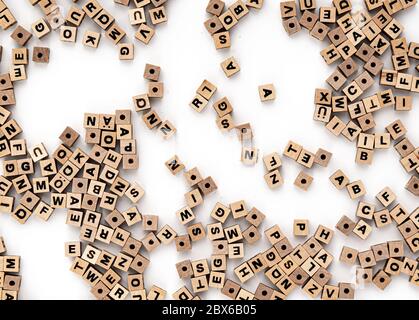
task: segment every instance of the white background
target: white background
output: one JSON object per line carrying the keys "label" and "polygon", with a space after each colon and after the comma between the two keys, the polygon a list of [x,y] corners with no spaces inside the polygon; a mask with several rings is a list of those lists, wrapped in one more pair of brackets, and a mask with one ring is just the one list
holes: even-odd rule
{"label": "white background", "polygon": [[[400,165],[398,155],[393,148],[376,152],[372,166],[355,165],[355,147],[342,137],[336,138],[318,123],[312,120],[314,88],[327,86],[324,81],[333,70],[324,63],[318,52],[327,45],[311,38],[305,30],[290,39],[282,28],[278,1],[268,0],[260,11],[253,10],[232,31],[232,48],[226,51],[217,51],[204,27],[206,0],[170,0],[167,6],[168,23],[157,27],[156,35],[148,47],[136,42],[135,60],[131,62],[119,61],[116,49],[104,35],[97,51],[80,44],[85,30],[100,30],[86,17],[81,27],[76,44],[60,42],[58,33],[49,34],[42,42],[33,38],[29,43],[30,48],[35,45],[51,47],[51,62],[47,65],[31,63],[28,68],[28,80],[15,84],[17,106],[13,108],[13,115],[21,125],[30,146],[43,142],[51,154],[59,143],[58,137],[67,124],[83,134],[83,112],[112,113],[116,109],[132,109],[131,96],[146,92],[146,82],[142,77],[145,62],[161,65],[166,96],[160,101],[153,101],[153,105],[162,118],[172,120],[178,131],[174,138],[166,142],[154,131],[150,131],[134,112],[133,120],[139,148],[140,170],[124,176],[143,185],[147,194],[138,207],[145,214],[159,214],[161,226],[168,223],[181,234],[187,233],[175,218],[175,211],[184,206],[183,194],[189,190],[181,174],[174,178],[163,163],[176,153],[189,169],[197,165],[203,175],[212,175],[219,187],[196,212],[199,220],[206,225],[211,208],[218,200],[225,204],[244,199],[249,207],[255,206],[267,215],[263,230],[277,223],[287,233],[294,246],[301,240],[292,237],[293,218],[306,218],[310,220],[312,233],[319,223],[332,228],[343,214],[354,218],[357,201],[351,201],[345,191],[337,191],[327,178],[340,167],[352,180],[362,179],[367,189],[366,201],[375,201],[374,196],[386,185],[396,192],[398,201],[411,211],[418,205],[417,199],[403,188],[409,177]],[[68,271],[71,261],[63,255],[64,242],[77,240],[77,230],[65,224],[65,211],[56,211],[47,224],[33,216],[23,227],[6,214],[0,214],[0,232],[5,238],[9,254],[21,255],[23,280],[20,297],[24,299],[92,299],[88,286],[80,278]],[[288,140],[294,140],[313,152],[322,147],[334,153],[328,168],[314,167],[309,172],[315,179],[309,191],[305,193],[292,185],[302,167],[288,159],[283,159],[284,186],[272,192],[262,179],[265,172],[261,160],[253,167],[246,167],[240,161],[240,144],[234,132],[221,133],[215,123],[216,117],[211,105],[200,115],[187,106],[204,77],[218,86],[215,100],[226,95],[234,106],[234,120],[238,124],[250,121],[255,134],[254,142],[262,155],[276,151],[281,153]],[[183,285],[176,272],[175,263],[187,258],[196,259],[209,258],[211,249],[209,241],[205,240],[195,245],[191,254],[177,254],[174,244],[159,248],[151,254],[152,261],[145,275],[147,289],[154,283],[167,290],[170,295]],[[352,246],[362,251],[379,242],[402,239],[394,224],[381,230],[375,228],[369,239],[362,241],[352,236],[348,239],[338,232],[327,248],[336,258],[329,270],[333,273],[332,284],[354,281],[352,268],[337,262],[342,245]],[[394,278],[388,289],[382,292],[372,285],[356,291],[356,299],[418,299],[418,288],[409,283],[405,274]],[[374,114],[377,124],[377,132],[383,132],[385,126],[399,117],[408,129],[408,137],[418,146],[418,113],[416,96],[414,110],[408,113],[397,113],[389,109]],[[42,15],[39,8],[32,8],[26,0],[12,1],[7,2],[20,24],[27,28]],[[419,12],[417,7],[396,16],[406,27],[405,35],[409,41],[419,41],[417,26]],[[102,5],[111,12],[133,41],[134,30],[128,23],[127,8],[102,0]],[[257,85],[275,83],[278,97],[274,103],[263,104],[259,101]],[[232,54],[242,67],[240,73],[230,79],[226,78],[218,64]],[[10,62],[10,51],[13,44],[9,30],[0,34],[4,50],[1,72],[7,72]],[[264,239],[246,250],[246,258],[269,247]],[[253,292],[261,278],[256,277],[244,285]],[[290,299],[307,298],[302,290],[298,289],[290,295]],[[219,292],[212,289],[203,298],[224,298]],[[71,1],[58,1],[67,10]],[[138,226],[133,233],[138,237],[142,236]],[[240,262],[229,262],[229,271]],[[238,280],[229,272],[229,279]]]}

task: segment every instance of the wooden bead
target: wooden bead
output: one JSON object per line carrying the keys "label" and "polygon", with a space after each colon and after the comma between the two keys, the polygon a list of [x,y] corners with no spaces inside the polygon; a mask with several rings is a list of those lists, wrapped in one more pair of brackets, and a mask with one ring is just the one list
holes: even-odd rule
{"label": "wooden bead", "polygon": [[290,18],[292,17],[296,17],[297,15],[297,10],[295,1],[285,1],[280,3],[280,7],[281,15],[282,19]]}
{"label": "wooden bead", "polygon": [[218,187],[217,186],[212,178],[213,177],[207,177],[200,182],[198,183],[198,187],[203,194],[205,196],[216,191]]}
{"label": "wooden bead", "polygon": [[195,242],[201,240],[206,237],[206,233],[202,223],[198,223],[188,226],[187,231],[192,242]]}
{"label": "wooden bead", "polygon": [[389,285],[391,281],[391,277],[384,272],[383,270],[379,270],[374,276],[372,281],[379,289],[383,290]]}
{"label": "wooden bead", "polygon": [[142,239],[141,242],[143,243],[143,247],[149,252],[151,252],[157,248],[160,244],[160,242],[154,233],[150,232],[147,236]]}
{"label": "wooden bead", "polygon": [[333,260],[334,259],[332,255],[324,249],[321,249],[316,255],[314,258],[314,261],[317,262],[318,265],[320,265],[320,268],[316,273],[323,268],[325,269],[329,267]]}
{"label": "wooden bead", "polygon": [[298,158],[303,148],[298,144],[292,141],[289,141],[283,152],[283,155],[288,157],[296,161],[297,161]]}
{"label": "wooden bead", "polygon": [[310,277],[301,267],[297,267],[289,276],[292,281],[297,285],[303,286],[310,278]]}
{"label": "wooden bead", "polygon": [[257,209],[253,207],[248,213],[245,219],[251,224],[257,227],[260,225],[265,218],[265,215]]}
{"label": "wooden bead", "polygon": [[223,29],[223,26],[221,22],[219,17],[215,16],[213,16],[204,22],[204,25],[208,32],[212,35]]}
{"label": "wooden bead", "polygon": [[153,37],[156,31],[145,23],[141,23],[135,35],[135,38],[139,41],[147,45],[151,40]]}
{"label": "wooden bead", "polygon": [[208,275],[210,272],[208,262],[206,259],[200,259],[202,260],[197,260],[191,261],[192,270],[193,270],[194,277],[200,277],[198,276]]}
{"label": "wooden bead", "polygon": [[226,239],[228,243],[232,243],[237,242],[243,239],[243,236],[239,225],[234,225],[224,229],[224,233],[226,237]]}
{"label": "wooden bead", "polygon": [[241,288],[239,284],[231,280],[227,279],[224,284],[223,289],[222,287],[221,293],[233,300],[236,299],[237,296]]}
{"label": "wooden bead", "polygon": [[243,238],[248,242],[246,243],[252,244],[256,242],[260,239],[261,236],[258,230],[255,226],[251,226],[242,232],[243,236]]}
{"label": "wooden bead", "polygon": [[211,213],[211,217],[222,223],[224,223],[227,219],[231,211],[229,207],[227,207],[221,203],[217,202],[213,209]]}
{"label": "wooden bead", "polygon": [[302,171],[301,171],[296,178],[294,182],[294,185],[304,191],[307,191],[313,181],[313,177]]}
{"label": "wooden bead", "polygon": [[300,25],[302,26],[310,31],[312,30],[318,19],[318,15],[310,11],[305,10],[302,15],[299,21]]}
{"label": "wooden bead", "polygon": [[344,137],[350,141],[354,141],[359,135],[361,133],[362,129],[353,122],[351,121],[349,121],[346,126],[344,130],[343,128],[342,134]]}
{"label": "wooden bead", "polygon": [[79,135],[76,131],[69,127],[66,127],[66,128],[61,134],[59,138],[66,146],[71,147],[72,147],[79,137]]}
{"label": "wooden bead", "polygon": [[290,36],[301,31],[301,26],[297,17],[293,17],[283,21],[283,26],[288,35]]}
{"label": "wooden bead", "polygon": [[194,220],[195,219],[195,215],[191,208],[187,207],[184,207],[176,212],[176,215],[181,223],[184,225],[185,225]]}
{"label": "wooden bead", "polygon": [[166,13],[164,5],[153,9],[151,9],[148,11],[150,18],[152,24],[155,25],[167,22],[168,19]]}
{"label": "wooden bead", "polygon": [[282,293],[286,296],[287,296],[298,286],[286,275],[280,279],[276,284],[276,285]]}
{"label": "wooden bead", "polygon": [[191,208],[193,208],[203,203],[204,201],[204,200],[199,190],[200,189],[193,189],[193,190],[185,194],[185,199],[187,203],[187,205]]}
{"label": "wooden bead", "polygon": [[183,163],[179,160],[179,159],[176,155],[170,159],[165,163],[166,167],[170,170],[173,175],[177,175],[179,172],[183,171],[185,167]]}
{"label": "wooden bead", "polygon": [[240,67],[235,58],[233,57],[231,57],[225,60],[221,63],[221,67],[226,76],[229,78],[234,75],[238,73],[240,71]]}
{"label": "wooden bead", "polygon": [[310,297],[313,299],[320,295],[322,291],[322,287],[312,278],[305,283],[303,287],[303,291]]}
{"label": "wooden bead", "polygon": [[412,97],[408,96],[396,96],[395,99],[395,110],[398,111],[410,111],[412,108]]}
{"label": "wooden bead", "polygon": [[373,216],[375,224],[377,228],[381,228],[386,226],[392,223],[392,219],[390,214],[388,210],[386,209],[385,209],[378,211],[374,212]]}
{"label": "wooden bead", "polygon": [[158,287],[154,285],[150,288],[148,295],[147,296],[147,300],[164,300],[166,295],[166,291],[161,288]]}
{"label": "wooden bead", "polygon": [[188,251],[192,249],[191,239],[190,239],[189,235],[180,235],[175,238],[176,250],[179,252],[183,252]]}
{"label": "wooden bead", "polygon": [[6,30],[17,22],[11,11],[7,8],[6,4],[2,3],[1,2],[0,8],[1,12],[0,21],[0,27],[4,30]]}
{"label": "wooden bead", "polygon": [[319,20],[323,23],[335,23],[336,21],[336,8],[334,7],[320,7]]}
{"label": "wooden bead", "polygon": [[21,282],[21,276],[15,275],[6,274],[4,277],[4,279],[3,290],[6,291],[18,292],[20,288]]}
{"label": "wooden bead", "polygon": [[248,262],[244,262],[244,263],[235,268],[234,271],[235,275],[237,276],[241,283],[244,283],[254,276],[254,273],[250,267],[247,263]]}
{"label": "wooden bead", "polygon": [[[240,259],[244,258],[244,244],[242,243],[235,243],[231,244],[228,244],[228,258],[231,259]],[[225,254],[225,252],[222,253]]]}
{"label": "wooden bead", "polygon": [[211,271],[210,275],[209,276],[209,284],[208,282],[209,287],[218,289],[222,289],[224,285],[226,274],[223,272]]}
{"label": "wooden bead", "polygon": [[20,271],[20,256],[12,256],[8,255],[6,256],[2,256],[2,260],[3,264],[2,263],[3,268],[2,270],[6,273],[19,273]]}
{"label": "wooden bead", "polygon": [[301,267],[310,277],[314,275],[319,269],[320,268],[319,264],[315,262],[315,260],[310,257],[308,257],[301,266]]}
{"label": "wooden bead", "polygon": [[389,257],[392,258],[396,258],[401,257],[404,255],[404,251],[403,242],[401,241],[390,241],[388,242],[387,242],[389,253]]}
{"label": "wooden bead", "polygon": [[319,252],[322,248],[321,244],[313,237],[310,237],[303,245],[303,247],[310,256],[313,257]]}
{"label": "wooden bead", "polygon": [[227,269],[227,263],[226,256],[224,255],[212,255],[211,258],[211,270],[214,271],[226,271]]}
{"label": "wooden bead", "polygon": [[322,294],[322,300],[337,300],[339,296],[339,287],[330,285],[326,285],[323,287]]}
{"label": "wooden bead", "polygon": [[33,52],[32,61],[33,61],[37,63],[49,63],[50,55],[50,49],[45,47],[35,47],[33,48]]}
{"label": "wooden bead", "polygon": [[358,255],[359,263],[362,268],[367,268],[374,267],[376,264],[375,258],[374,254],[372,250],[366,250],[368,251],[359,252]]}
{"label": "wooden bead", "polygon": [[371,246],[371,249],[374,255],[374,257],[375,261],[380,262],[378,261],[387,260],[389,257],[389,253],[387,243],[382,243],[380,244],[379,244]]}
{"label": "wooden bead", "polygon": [[352,248],[344,246],[342,249],[339,260],[343,262],[351,265],[355,264],[358,255],[358,251]]}
{"label": "wooden bead", "polygon": [[303,149],[302,149],[296,161],[300,164],[307,168],[311,168],[313,166],[315,159],[315,155],[307,150]]}
{"label": "wooden bead", "polygon": [[274,246],[280,257],[283,258],[289,254],[293,251],[293,247],[287,238],[285,238],[276,243],[275,244]]}
{"label": "wooden bead", "polygon": [[186,287],[187,286],[184,286],[178,290],[172,295],[175,300],[191,300],[193,299],[193,295],[192,294]]}
{"label": "wooden bead", "polygon": [[77,34],[77,29],[76,27],[68,26],[61,26],[60,31],[60,37],[61,41],[74,43],[76,42]]}
{"label": "wooden bead", "polygon": [[82,41],[83,45],[96,49],[99,45],[101,37],[101,34],[97,32],[86,30],[84,34],[83,39]]}
{"label": "wooden bead", "polygon": [[22,81],[27,79],[27,77],[25,65],[11,65],[9,73],[10,73],[10,77],[13,82]]}
{"label": "wooden bead", "polygon": [[276,98],[276,93],[275,88],[273,84],[264,84],[266,85],[261,85],[258,87],[260,100],[263,102],[275,100]]}
{"label": "wooden bead", "polygon": [[307,220],[299,219],[295,219],[293,225],[293,232],[294,236],[304,237],[308,236],[309,232],[309,221]]}
{"label": "wooden bead", "polygon": [[[229,246],[227,241],[225,240],[218,240],[212,242],[213,252],[212,252],[213,254],[222,255],[226,255],[230,253],[229,250]],[[232,255],[234,254],[232,251]]]}
{"label": "wooden bead", "polygon": [[328,26],[320,21],[317,21],[313,28],[311,29],[310,34],[313,37],[321,41],[323,41],[326,37],[330,29]]}
{"label": "wooden bead", "polygon": [[330,132],[336,136],[338,136],[342,133],[346,126],[346,125],[338,116],[334,116],[327,124],[326,127]]}
{"label": "wooden bead", "polygon": [[230,4],[229,9],[237,20],[239,21],[241,19],[249,13],[249,10],[246,4],[240,0],[238,0],[231,5]]}
{"label": "wooden bead", "polygon": [[234,219],[238,219],[244,217],[246,217],[248,214],[248,210],[247,210],[245,202],[242,200],[243,201],[238,201],[230,204],[230,209],[232,213]]}
{"label": "wooden bead", "polygon": [[409,173],[416,169],[419,165],[418,156],[417,158],[416,152],[412,152],[405,157],[400,160],[400,162],[405,170]]}
{"label": "wooden bead", "polygon": [[375,212],[375,205],[368,203],[360,201],[358,204],[357,210],[356,212],[356,216],[364,219],[368,219],[370,220],[372,219]]}
{"label": "wooden bead", "polygon": [[396,200],[396,196],[392,190],[388,187],[387,187],[382,190],[376,195],[377,200],[385,207],[387,207],[393,202]]}
{"label": "wooden bead", "polygon": [[280,172],[278,169],[272,171],[267,173],[264,177],[266,182],[271,189],[275,189],[283,185],[284,183],[284,181]]}
{"label": "wooden bead", "polygon": [[271,288],[261,283],[260,283],[256,289],[254,296],[257,300],[271,300],[272,295],[274,290]]}
{"label": "wooden bead", "polygon": [[161,68],[158,66],[150,64],[146,64],[144,71],[143,78],[152,81],[158,81],[160,76]]}
{"label": "wooden bead", "polygon": [[225,4],[223,1],[219,0],[210,0],[206,8],[206,11],[211,14],[217,16],[218,16],[222,13],[225,6]]}
{"label": "wooden bead", "polygon": [[151,108],[151,107],[148,96],[147,94],[140,94],[142,95],[135,96],[132,98],[134,103],[136,113],[137,112],[139,112],[147,110]]}
{"label": "wooden bead", "polygon": [[[276,284],[281,278],[285,276],[285,274],[283,270],[276,264],[275,263],[272,267],[268,267],[270,268],[265,272],[266,279],[267,278],[274,284]],[[299,269],[298,267],[292,274],[293,276],[295,271],[296,274],[297,273]]]}
{"label": "wooden bead", "polygon": [[193,108],[194,110],[198,112],[202,112],[205,108],[207,106],[208,102],[205,98],[198,94],[195,95],[195,96],[189,104],[189,106]]}
{"label": "wooden bead", "polygon": [[355,234],[360,238],[364,240],[369,236],[372,231],[372,227],[364,221],[361,219],[360,219],[352,231]]}
{"label": "wooden bead", "polygon": [[391,276],[396,276],[400,274],[402,268],[403,262],[399,260],[394,258],[390,258],[386,263],[383,271]]}
{"label": "wooden bead", "polygon": [[238,20],[231,10],[229,10],[231,9],[227,10],[222,14],[220,15],[219,19],[221,23],[221,24],[224,28],[227,31],[234,27],[238,22]]}
{"label": "wooden bead", "polygon": [[324,244],[329,244],[332,239],[334,234],[333,230],[321,225],[320,224],[315,233],[314,238],[320,242],[321,242]]}
{"label": "wooden bead", "polygon": [[190,278],[193,274],[193,272],[191,262],[190,260],[185,260],[176,264],[176,268],[180,278],[182,279],[185,278]]}
{"label": "wooden bead", "polygon": [[315,155],[314,156],[314,163],[315,163],[323,167],[327,167],[332,157],[332,153],[331,153],[326,150],[319,148]]}
{"label": "wooden bead", "polygon": [[266,169],[268,171],[272,171],[279,168],[282,164],[280,156],[278,153],[274,152],[263,157],[263,161]]}
{"label": "wooden bead", "polygon": [[198,94],[207,100],[210,100],[215,93],[217,89],[217,87],[213,84],[207,80],[204,80],[198,88],[196,92]]}
{"label": "wooden bead", "polygon": [[355,288],[353,284],[347,283],[339,283],[338,288],[339,286],[339,299],[354,299]]}
{"label": "wooden bead", "polygon": [[313,276],[313,280],[321,286],[323,286],[327,284],[332,277],[332,274],[325,269],[326,268],[321,267]]}
{"label": "wooden bead", "polygon": [[214,43],[215,46],[217,50],[221,49],[230,48],[231,46],[231,40],[230,33],[227,31],[223,31],[225,32],[218,32],[212,35],[212,36]]}
{"label": "wooden bead", "polygon": [[18,25],[11,35],[11,38],[16,41],[16,43],[20,46],[25,46],[32,36],[32,34],[24,28],[22,26]]}
{"label": "wooden bead", "polygon": [[415,275],[415,270],[417,269],[418,261],[416,261],[407,257],[405,257],[403,261],[403,264],[401,272],[408,275],[412,277]]}
{"label": "wooden bead", "polygon": [[[336,96],[332,98],[332,111],[337,112],[343,112],[348,111],[348,99],[344,96]],[[333,80],[340,79],[338,78],[334,78]]]}
{"label": "wooden bead", "polygon": [[187,182],[191,187],[195,186],[200,182],[202,181],[202,177],[197,167],[193,167],[195,168],[189,170],[184,173],[184,176],[187,181]]}
{"label": "wooden bead", "polygon": [[124,61],[127,60],[133,60],[134,58],[134,45],[130,43],[119,43],[118,45],[119,55],[119,59]]}
{"label": "wooden bead", "polygon": [[274,245],[285,237],[284,233],[282,231],[278,225],[275,225],[265,231],[265,235],[268,239],[269,242],[273,245]]}
{"label": "wooden bead", "polygon": [[406,189],[414,195],[417,196],[419,196],[419,178],[412,176],[409,180],[405,186]]}
{"label": "wooden bead", "polygon": [[332,73],[326,81],[334,90],[339,90],[345,84],[346,80],[345,76],[337,70],[336,71]]}
{"label": "wooden bead", "polygon": [[152,215],[144,215],[143,218],[143,229],[146,231],[157,231],[158,229],[158,216]]}
{"label": "wooden bead", "polygon": [[371,268],[357,268],[356,271],[356,280],[357,284],[364,285],[372,282],[373,274],[373,269]]}
{"label": "wooden bead", "polygon": [[366,190],[361,180],[359,180],[348,184],[346,187],[346,188],[351,199],[353,200],[358,198],[361,197],[366,194]]}
{"label": "wooden bead", "polygon": [[223,224],[222,226],[221,222],[215,222],[217,223],[212,223],[207,225],[207,227],[208,239],[212,241],[217,240],[223,239],[224,237]]}
{"label": "wooden bead", "polygon": [[148,97],[151,98],[162,98],[164,93],[164,84],[161,82],[149,82],[148,85]]}
{"label": "wooden bead", "polygon": [[[6,248],[5,242],[3,237],[0,237],[0,254],[2,254],[6,253],[7,249]],[[3,265],[2,266],[3,268]]]}
{"label": "wooden bead", "polygon": [[166,245],[170,244],[176,237],[177,235],[176,231],[173,230],[169,225],[165,225],[156,235],[160,242]]}

